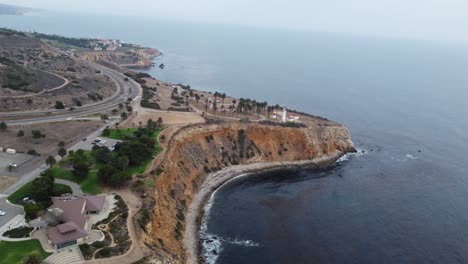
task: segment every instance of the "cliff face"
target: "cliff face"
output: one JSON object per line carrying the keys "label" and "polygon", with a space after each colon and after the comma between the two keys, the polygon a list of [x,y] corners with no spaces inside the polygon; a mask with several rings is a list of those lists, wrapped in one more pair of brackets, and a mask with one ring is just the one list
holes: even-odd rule
{"label": "cliff face", "polygon": [[153,58],[161,54],[158,50],[149,48],[143,49],[131,49],[127,51],[107,51],[87,52],[81,53],[80,56],[85,59],[96,62],[101,61],[106,61],[116,63],[117,65],[128,66],[133,66],[150,67],[153,63]]}
{"label": "cliff face", "polygon": [[149,232],[144,238],[146,243],[156,248],[157,253],[163,256],[167,260],[174,263],[185,263],[187,255],[183,245],[183,237],[185,226],[185,216],[188,208],[199,188],[210,173],[232,165],[266,162],[310,160],[316,158],[326,157],[330,154],[338,152],[346,153],[354,150],[348,130],[343,126],[336,124],[318,125],[306,128],[295,128],[254,124],[231,123],[220,125],[206,125],[194,126],[182,130],[172,138],[166,157],[162,164],[164,171],[156,179],[156,188],[153,195],[156,202],[152,219],[148,227]]}

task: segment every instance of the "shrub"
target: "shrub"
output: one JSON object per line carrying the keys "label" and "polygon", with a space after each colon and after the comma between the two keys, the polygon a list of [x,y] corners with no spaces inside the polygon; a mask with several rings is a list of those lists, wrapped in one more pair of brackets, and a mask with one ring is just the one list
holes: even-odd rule
{"label": "shrub", "polygon": [[65,107],[63,103],[64,102],[58,101],[56,101],[55,104],[55,108],[58,109],[65,109]]}
{"label": "shrub", "polygon": [[27,154],[32,155],[40,155],[33,149],[32,149],[28,151]]}
{"label": "shrub", "polygon": [[3,232],[3,236],[10,238],[24,238],[29,237],[29,234],[35,229],[31,227],[22,226],[24,227],[20,227],[13,229],[9,230],[4,233]]}

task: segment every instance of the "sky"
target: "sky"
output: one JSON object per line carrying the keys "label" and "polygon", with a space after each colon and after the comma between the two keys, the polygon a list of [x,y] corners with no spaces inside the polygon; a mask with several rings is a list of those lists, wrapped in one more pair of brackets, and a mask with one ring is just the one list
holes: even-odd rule
{"label": "sky", "polygon": [[354,33],[412,39],[424,39],[468,43],[468,0],[78,0],[0,0],[3,3],[60,11],[87,12],[134,16],[148,16],[193,21],[201,21],[213,23],[238,24],[264,27],[283,28],[305,31],[334,32]]}

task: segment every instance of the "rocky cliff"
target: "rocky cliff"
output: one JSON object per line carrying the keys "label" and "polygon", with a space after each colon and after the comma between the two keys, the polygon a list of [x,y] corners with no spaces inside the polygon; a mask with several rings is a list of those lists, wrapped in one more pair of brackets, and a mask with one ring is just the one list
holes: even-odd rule
{"label": "rocky cliff", "polygon": [[256,124],[228,123],[219,125],[202,125],[192,126],[181,130],[172,138],[159,176],[155,175],[156,186],[153,195],[156,203],[153,212],[152,220],[147,228],[148,232],[144,237],[145,242],[150,245],[167,261],[173,263],[187,263],[187,249],[184,245],[184,237],[187,221],[186,216],[193,199],[209,176],[222,169],[229,166],[257,163],[266,163],[310,160],[319,158],[325,159],[335,159],[341,155],[354,150],[348,129],[338,124],[330,122],[326,122],[305,128],[297,128]]}
{"label": "rocky cliff", "polygon": [[125,51],[104,51],[84,52],[79,54],[84,59],[96,62],[105,61],[114,63],[118,65],[124,66],[143,67],[148,67],[152,66],[153,62],[153,58],[161,54],[158,50],[150,48],[143,48],[139,49],[129,49]]}

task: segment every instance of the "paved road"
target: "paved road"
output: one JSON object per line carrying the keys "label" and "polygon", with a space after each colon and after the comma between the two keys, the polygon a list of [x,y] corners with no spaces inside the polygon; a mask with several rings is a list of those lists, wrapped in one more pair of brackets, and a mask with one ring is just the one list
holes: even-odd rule
{"label": "paved road", "polygon": [[118,104],[126,102],[127,98],[136,99],[141,93],[140,88],[138,84],[132,80],[124,81],[125,76],[118,72],[99,65],[95,65],[96,68],[102,71],[102,73],[108,75],[116,84],[118,88],[117,92],[111,97],[99,102],[93,104],[89,104],[71,111],[67,109],[61,110],[42,110],[32,111],[10,112],[6,112],[0,113],[0,117],[11,119],[4,121],[9,125],[32,124],[38,123],[64,121],[77,117],[79,117],[104,112],[115,108]]}
{"label": "paved road", "polygon": [[6,224],[12,219],[16,216],[20,214],[24,214],[24,210],[20,207],[16,206],[14,206],[6,202],[6,197],[2,197],[4,198],[0,198],[0,210],[5,212],[7,214],[3,216],[0,216],[0,230],[8,230],[8,228],[6,225],[3,229],[2,227]]}
{"label": "paved road", "polygon": [[[0,228],[4,225],[14,217],[18,214],[23,214],[24,212],[21,207],[13,206],[6,202],[6,198],[20,188],[25,184],[40,176],[40,174],[48,168],[47,164],[42,164],[41,166],[19,178],[17,182],[12,185],[2,193],[0,195],[1,199],[0,200],[0,210],[5,211],[7,215],[3,216],[0,216]],[[102,132],[106,125],[103,124],[101,128],[87,136],[85,141],[79,141],[67,150],[79,150],[77,149],[91,150],[93,145],[91,144],[95,138],[99,136]],[[116,121],[114,121],[106,124],[112,126]],[[58,160],[60,160],[59,156],[54,157]]]}
{"label": "paved road", "polygon": [[[0,193],[0,210],[5,211],[7,215],[3,216],[0,216],[0,229],[13,218],[19,214],[25,214],[21,207],[10,205],[6,200],[6,198],[27,183],[40,176],[40,174],[48,168],[47,164],[43,164],[31,172],[26,174],[19,178],[17,182],[12,185],[2,193]],[[93,146],[92,143],[97,137],[99,137],[106,126],[112,126],[120,120],[114,120],[105,124],[99,129],[90,134],[83,140],[70,147],[68,150],[73,150],[75,151],[79,149],[91,150]],[[139,103],[141,99],[141,87],[134,82],[127,82],[130,87],[129,91],[125,92],[123,98],[128,98],[127,94],[134,99],[132,102],[134,109],[139,109]],[[36,118],[40,122],[61,121],[69,117],[69,115],[65,117],[52,117],[52,119],[44,118]],[[30,121],[22,120],[23,124],[26,124]],[[116,105],[111,105],[112,109]],[[59,160],[59,156],[54,157]],[[97,111],[96,109],[91,111]]]}
{"label": "paved road", "polygon": [[70,187],[73,195],[79,196],[83,195],[83,191],[81,189],[80,185],[74,182],[69,181],[67,180],[59,179],[55,179],[55,183],[60,184],[66,185]]}

